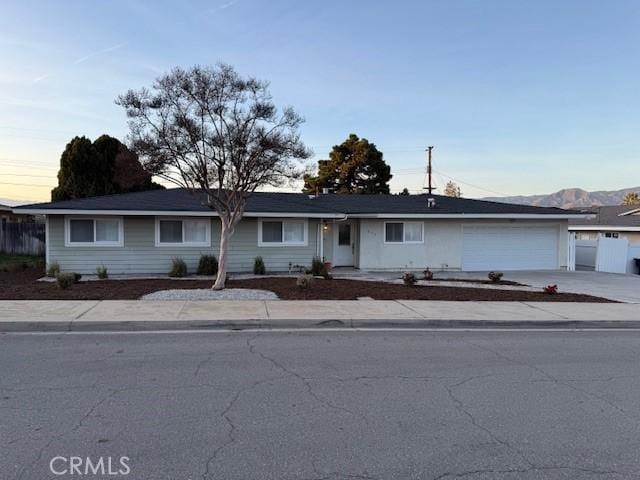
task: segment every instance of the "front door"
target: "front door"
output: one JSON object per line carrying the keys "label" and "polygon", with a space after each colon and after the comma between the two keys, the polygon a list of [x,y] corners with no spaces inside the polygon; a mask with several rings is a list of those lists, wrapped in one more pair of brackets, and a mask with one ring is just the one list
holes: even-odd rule
{"label": "front door", "polygon": [[354,225],[350,222],[346,222],[339,222],[335,224],[334,235],[334,255],[333,264],[335,266],[354,266],[355,246],[355,238]]}

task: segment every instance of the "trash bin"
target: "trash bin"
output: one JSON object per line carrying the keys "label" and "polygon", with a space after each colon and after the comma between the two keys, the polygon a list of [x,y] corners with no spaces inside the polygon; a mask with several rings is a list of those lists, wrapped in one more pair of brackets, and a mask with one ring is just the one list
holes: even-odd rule
{"label": "trash bin", "polygon": [[634,260],[637,268],[638,270],[638,274],[640,274],[640,258],[635,258]]}

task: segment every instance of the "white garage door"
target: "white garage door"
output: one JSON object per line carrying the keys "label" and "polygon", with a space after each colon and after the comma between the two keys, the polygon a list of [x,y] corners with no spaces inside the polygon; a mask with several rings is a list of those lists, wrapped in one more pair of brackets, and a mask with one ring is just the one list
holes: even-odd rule
{"label": "white garage door", "polygon": [[463,251],[462,268],[467,271],[500,270],[558,269],[558,230],[554,227],[548,227],[502,226],[498,227],[480,226],[463,226]]}

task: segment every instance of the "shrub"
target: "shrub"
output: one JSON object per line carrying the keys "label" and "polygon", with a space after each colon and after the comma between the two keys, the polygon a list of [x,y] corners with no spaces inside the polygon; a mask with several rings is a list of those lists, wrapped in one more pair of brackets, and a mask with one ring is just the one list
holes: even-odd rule
{"label": "shrub", "polygon": [[108,277],[108,273],[107,268],[103,265],[96,267],[96,272],[99,279],[107,279]]}
{"label": "shrub", "polygon": [[313,256],[310,272],[313,276],[326,276],[327,274],[328,273],[324,263],[320,257],[315,256],[314,258]]}
{"label": "shrub", "polygon": [[254,262],[253,273],[257,275],[263,275],[266,273],[266,269],[262,256],[259,256],[255,257]]}
{"label": "shrub", "polygon": [[201,255],[199,261],[197,269],[197,275],[216,275],[218,271],[218,262],[216,257],[212,255]]}
{"label": "shrub", "polygon": [[555,285],[547,285],[547,286],[543,288],[543,292],[550,295],[554,295],[558,293],[558,288],[557,284],[553,284]]}
{"label": "shrub", "polygon": [[433,280],[433,272],[427,267],[423,272],[424,276],[424,280]]}
{"label": "shrub", "polygon": [[82,276],[81,274],[74,272],[73,273],[73,274],[75,282],[77,282],[81,280]]}
{"label": "shrub", "polygon": [[55,278],[60,272],[60,266],[58,262],[53,262],[49,264],[49,265],[46,272],[47,277]]}
{"label": "shrub", "polygon": [[25,262],[16,262],[12,263],[9,263],[6,267],[5,269],[7,272],[14,273],[24,270],[28,268],[28,264]]}
{"label": "shrub", "polygon": [[405,272],[402,277],[403,282],[405,286],[414,286],[417,281],[415,274],[414,274],[410,272]]}
{"label": "shrub", "polygon": [[169,277],[183,277],[187,275],[187,265],[181,257],[174,257],[172,260],[172,266],[169,272]]}
{"label": "shrub", "polygon": [[72,286],[76,281],[76,273],[72,272],[63,272],[58,274],[56,277],[56,282],[59,288],[66,289]]}
{"label": "shrub", "polygon": [[311,288],[313,284],[314,278],[312,275],[307,274],[303,274],[303,275],[298,276],[296,280],[296,285],[301,289],[309,289]]}
{"label": "shrub", "polygon": [[488,277],[491,282],[495,283],[499,283],[501,280],[503,276],[503,273],[501,272],[492,271],[488,273]]}
{"label": "shrub", "polygon": [[40,257],[38,257],[32,262],[32,266],[35,268],[41,269],[44,268],[45,264],[45,262],[44,258]]}

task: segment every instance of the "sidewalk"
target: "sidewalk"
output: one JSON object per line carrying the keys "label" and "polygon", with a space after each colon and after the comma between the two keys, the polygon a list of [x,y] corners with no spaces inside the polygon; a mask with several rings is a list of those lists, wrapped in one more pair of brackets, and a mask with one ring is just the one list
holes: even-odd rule
{"label": "sidewalk", "polygon": [[425,328],[432,327],[542,327],[587,328],[603,327],[614,328],[640,328],[640,307],[632,304],[526,302],[460,302],[404,300],[398,301],[361,300],[357,301],[131,301],[0,301],[0,331],[49,331],[132,330],[219,328],[241,329],[252,328],[308,328],[331,327],[370,328],[381,327]]}

